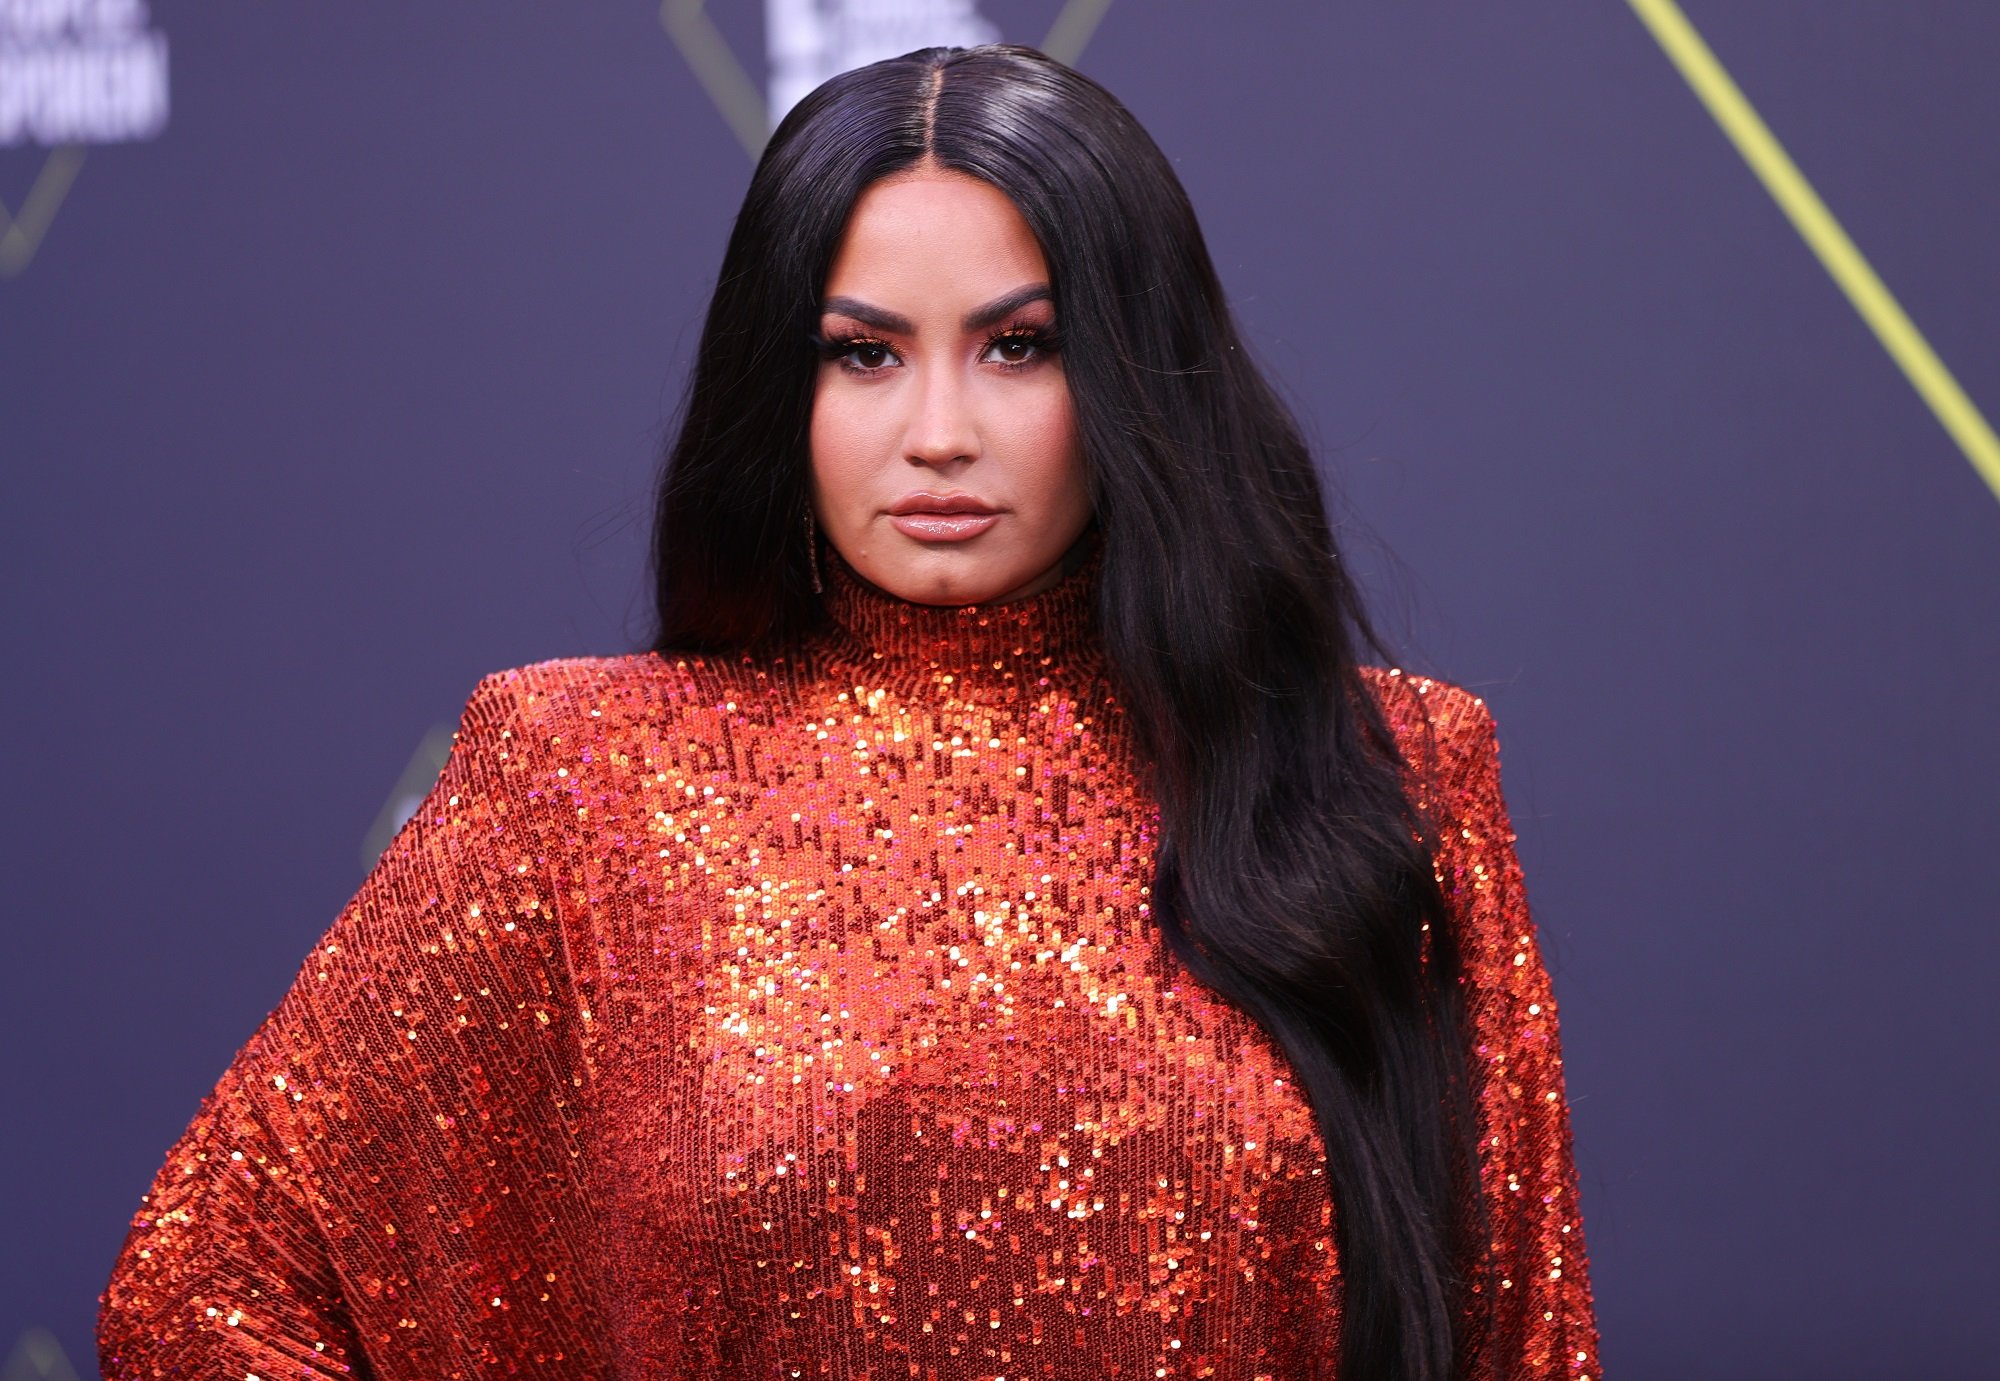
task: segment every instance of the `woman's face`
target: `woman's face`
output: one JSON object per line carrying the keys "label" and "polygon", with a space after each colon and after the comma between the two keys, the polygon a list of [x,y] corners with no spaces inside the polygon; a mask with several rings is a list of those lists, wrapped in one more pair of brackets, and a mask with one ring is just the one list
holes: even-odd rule
{"label": "woman's face", "polygon": [[1008,600],[1038,592],[1061,578],[1063,560],[1092,515],[1061,358],[1046,263],[1034,235],[1008,196],[990,184],[965,174],[935,170],[878,180],[857,198],[825,286],[819,332],[826,343],[816,377],[810,439],[814,512],[840,556],[873,585],[913,602],[954,605]]}

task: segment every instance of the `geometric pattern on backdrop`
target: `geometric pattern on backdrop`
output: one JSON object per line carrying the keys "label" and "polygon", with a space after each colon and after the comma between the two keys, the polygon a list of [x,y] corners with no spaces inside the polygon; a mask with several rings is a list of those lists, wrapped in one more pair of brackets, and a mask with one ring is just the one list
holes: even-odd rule
{"label": "geometric pattern on backdrop", "polygon": [[1816,192],[1673,0],[1627,0],[1630,5],[1815,256],[1994,495],[2000,499],[2000,439]]}

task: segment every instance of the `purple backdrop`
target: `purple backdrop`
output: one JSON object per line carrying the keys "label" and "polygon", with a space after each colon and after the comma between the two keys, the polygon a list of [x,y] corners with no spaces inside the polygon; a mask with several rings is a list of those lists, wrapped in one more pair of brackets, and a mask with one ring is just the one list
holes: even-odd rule
{"label": "purple backdrop", "polygon": [[[2000,959],[2000,507],[1624,4],[1177,5],[1118,0],[1078,63],[1129,103],[1177,163],[1250,334],[1320,445],[1407,661],[1484,693],[1498,714],[1524,867],[1558,988],[1603,1343],[1614,1379],[1997,1375],[1995,965]],[[171,44],[172,119],[157,139],[91,148],[30,262],[0,284],[0,570],[5,574],[7,875],[19,884],[0,935],[0,1363],[45,1327],[88,1376],[95,1297],[146,1182],[206,1091],[361,879],[363,839],[428,730],[451,721],[480,673],[549,656],[625,650],[639,631],[645,491],[750,161],[650,7],[431,0],[420,7],[161,3],[149,21]],[[1688,0],[1683,7],[1974,400],[1998,413],[2000,9],[1979,0]],[[761,81],[760,8],[717,0],[713,18]],[[0,203],[19,212],[50,151],[0,147]],[[1057,0],[986,6],[1007,39],[1041,42]]]}

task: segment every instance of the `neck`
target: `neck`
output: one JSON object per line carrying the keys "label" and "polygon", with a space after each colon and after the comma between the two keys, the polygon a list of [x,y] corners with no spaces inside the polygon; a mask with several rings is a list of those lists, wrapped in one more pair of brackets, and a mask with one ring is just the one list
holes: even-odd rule
{"label": "neck", "polygon": [[838,642],[856,664],[857,684],[877,685],[906,692],[927,689],[955,698],[1033,698],[1101,673],[1103,666],[1095,612],[1096,578],[1103,558],[1093,542],[1055,583],[1039,592],[997,603],[954,606],[922,604],[900,599],[867,582],[829,547],[825,551],[826,573],[824,603]]}

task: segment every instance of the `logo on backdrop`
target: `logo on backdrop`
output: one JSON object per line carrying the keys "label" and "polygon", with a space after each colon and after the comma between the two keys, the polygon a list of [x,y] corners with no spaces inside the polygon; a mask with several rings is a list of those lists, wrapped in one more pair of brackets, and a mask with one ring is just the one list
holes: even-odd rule
{"label": "logo on backdrop", "polygon": [[[705,11],[704,0],[661,0],[660,22],[751,158],[757,158],[771,130],[802,96],[833,75],[870,62],[926,46],[969,46],[1001,40],[1001,31],[978,12],[976,0],[764,0],[768,84],[762,92]],[[1112,0],[1067,0],[1039,48],[1059,61],[1074,65]]]}
{"label": "logo on backdrop", "polygon": [[774,127],[799,99],[830,77],[865,64],[930,45],[967,46],[999,41],[1000,30],[978,14],[974,0],[765,0],[766,46],[770,69],[767,98],[770,124]]}
{"label": "logo on backdrop", "polygon": [[31,146],[49,150],[16,211],[0,199],[0,277],[20,272],[34,255],[78,171],[88,145],[148,140],[162,132],[168,117],[168,55],[166,35],[151,26],[146,0],[0,0],[0,148]]}

